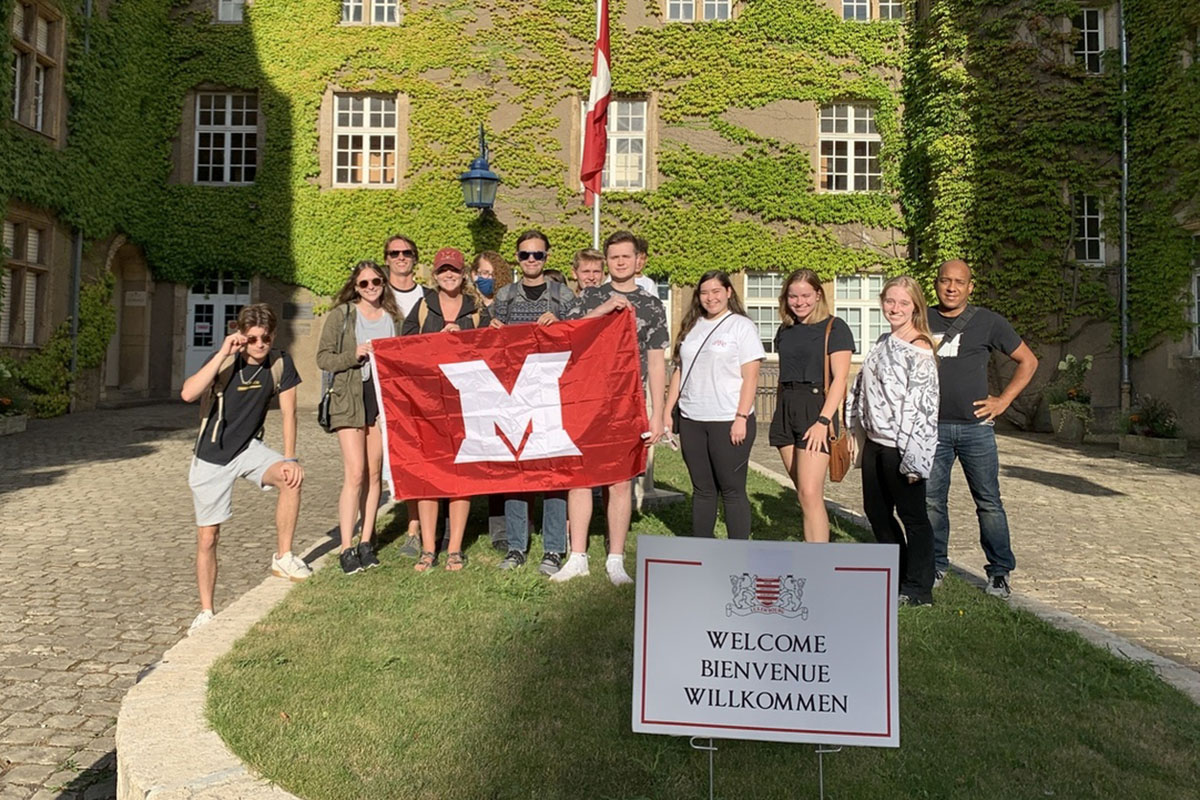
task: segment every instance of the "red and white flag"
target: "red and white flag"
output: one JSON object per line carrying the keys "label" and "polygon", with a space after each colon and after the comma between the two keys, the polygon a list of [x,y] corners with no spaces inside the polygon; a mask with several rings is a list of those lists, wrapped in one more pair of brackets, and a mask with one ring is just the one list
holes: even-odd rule
{"label": "red and white flag", "polygon": [[581,181],[585,189],[585,199],[588,205],[592,204],[594,197],[600,193],[607,148],[607,132],[608,110],[611,94],[610,51],[608,15],[608,0],[598,0],[597,40],[595,44],[594,59],[584,126],[584,141],[581,171]]}
{"label": "red and white flag", "polygon": [[630,310],[591,319],[563,322],[548,326],[529,325],[375,340],[372,361],[381,411],[387,476],[397,499],[461,497],[609,485],[632,478],[644,471],[647,456],[642,435],[649,427],[640,375],[635,317]]}

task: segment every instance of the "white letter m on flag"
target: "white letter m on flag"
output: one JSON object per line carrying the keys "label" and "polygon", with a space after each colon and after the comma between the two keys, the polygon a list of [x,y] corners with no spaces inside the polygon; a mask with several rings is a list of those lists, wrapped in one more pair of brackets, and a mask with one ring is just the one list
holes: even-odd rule
{"label": "white letter m on flag", "polygon": [[438,365],[459,393],[466,435],[455,457],[455,463],[492,461],[507,462],[583,455],[564,429],[559,382],[570,356],[570,352],[536,353],[527,356],[511,393],[507,392],[486,363],[481,360]]}

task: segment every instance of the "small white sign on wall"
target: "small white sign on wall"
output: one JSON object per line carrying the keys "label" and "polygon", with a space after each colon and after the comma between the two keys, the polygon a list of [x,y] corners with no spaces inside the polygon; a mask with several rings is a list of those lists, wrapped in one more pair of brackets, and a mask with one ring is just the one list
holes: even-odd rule
{"label": "small white sign on wall", "polygon": [[130,290],[124,292],[124,306],[129,307],[145,307],[147,303],[147,292],[139,290]]}
{"label": "small white sign on wall", "polygon": [[898,590],[896,545],[836,543],[814,544],[642,536],[638,541],[633,700],[634,732],[703,737],[889,747],[899,747],[896,601]]}

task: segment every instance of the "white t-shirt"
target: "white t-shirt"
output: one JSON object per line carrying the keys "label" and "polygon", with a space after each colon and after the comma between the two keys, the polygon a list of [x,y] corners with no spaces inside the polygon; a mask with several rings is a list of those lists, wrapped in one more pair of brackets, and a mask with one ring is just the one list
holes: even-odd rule
{"label": "white t-shirt", "polygon": [[636,285],[655,297],[658,297],[658,291],[657,284],[654,279],[653,279],[643,274],[636,276],[635,281]]}
{"label": "white t-shirt", "polygon": [[[755,325],[747,316],[728,313],[714,320],[699,318],[681,345],[680,354],[682,362],[680,380],[684,382],[679,403],[681,414],[694,421],[734,421],[743,381],[740,368],[747,363],[765,358],[765,353]],[[718,324],[720,328],[710,336]]]}
{"label": "white t-shirt", "polygon": [[425,292],[418,283],[414,288],[408,291],[401,291],[391,287],[393,294],[401,312],[402,317],[406,318],[417,303],[423,296]]}

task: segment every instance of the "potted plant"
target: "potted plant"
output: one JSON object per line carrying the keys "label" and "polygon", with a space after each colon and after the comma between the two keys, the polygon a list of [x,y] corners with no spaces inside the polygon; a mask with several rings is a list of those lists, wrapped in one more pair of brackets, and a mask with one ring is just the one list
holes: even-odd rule
{"label": "potted plant", "polygon": [[1085,379],[1093,364],[1093,357],[1089,354],[1080,359],[1068,353],[1058,364],[1056,377],[1046,388],[1044,394],[1050,413],[1052,425],[1056,439],[1073,443],[1080,443],[1095,418],[1090,403],[1090,393],[1084,386]]}
{"label": "potted plant", "polygon": [[1147,395],[1136,396],[1133,408],[1122,418],[1119,445],[1121,451],[1144,455],[1164,457],[1184,457],[1187,449],[1187,441],[1179,436],[1177,417],[1172,407],[1164,401]]}
{"label": "potted plant", "polygon": [[0,435],[22,432],[26,429],[27,419],[26,412],[26,395],[20,383],[14,374],[10,364],[0,360]]}

